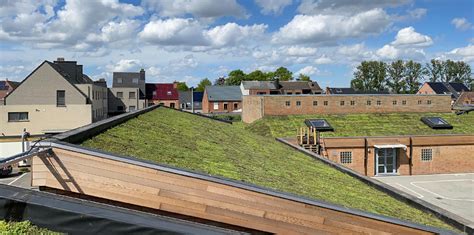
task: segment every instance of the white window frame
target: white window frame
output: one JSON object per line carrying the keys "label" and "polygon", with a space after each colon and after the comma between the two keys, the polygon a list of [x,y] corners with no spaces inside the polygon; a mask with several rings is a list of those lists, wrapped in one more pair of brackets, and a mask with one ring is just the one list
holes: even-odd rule
{"label": "white window frame", "polygon": [[214,110],[218,110],[219,108],[219,103],[217,102],[213,102],[213,108]]}

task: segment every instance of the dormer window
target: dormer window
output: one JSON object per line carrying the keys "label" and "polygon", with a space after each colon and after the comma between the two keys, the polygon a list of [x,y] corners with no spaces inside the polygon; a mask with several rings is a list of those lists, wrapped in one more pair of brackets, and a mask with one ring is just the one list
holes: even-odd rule
{"label": "dormer window", "polygon": [[170,95],[168,96],[172,95],[172,92],[171,91],[167,91],[167,95]]}
{"label": "dormer window", "polygon": [[123,82],[122,79],[123,78],[117,78],[117,83],[121,84]]}

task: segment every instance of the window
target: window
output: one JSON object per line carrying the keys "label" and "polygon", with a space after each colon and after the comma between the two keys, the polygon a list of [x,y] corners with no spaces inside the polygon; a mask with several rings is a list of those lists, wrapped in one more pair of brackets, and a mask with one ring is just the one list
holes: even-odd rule
{"label": "window", "polygon": [[290,106],[291,105],[290,101],[285,101],[285,106]]}
{"label": "window", "polygon": [[122,79],[123,78],[117,78],[117,83],[121,84],[123,82]]}
{"label": "window", "polygon": [[431,105],[432,101],[431,103],[431,100],[427,100],[427,104],[430,105]]}
{"label": "window", "polygon": [[233,106],[235,111],[236,110],[238,109],[238,103],[234,103]]}
{"label": "window", "polygon": [[226,103],[224,103],[224,110],[228,110],[228,104]]}
{"label": "window", "polygon": [[136,99],[136,93],[134,92],[129,92],[129,99]]}
{"label": "window", "polygon": [[117,111],[123,111],[124,109],[124,107],[122,106],[117,106]]}
{"label": "window", "polygon": [[123,92],[117,92],[117,98],[123,98]]}
{"label": "window", "polygon": [[65,91],[63,90],[57,90],[57,106],[65,106]]}
{"label": "window", "polygon": [[407,101],[406,100],[402,100],[402,105],[406,105],[407,103]]}
{"label": "window", "polygon": [[175,108],[175,103],[170,103],[170,108]]}
{"label": "window", "polygon": [[296,101],[296,106],[301,106],[301,101]]}
{"label": "window", "polygon": [[292,95],[292,92],[287,92],[287,95]]}
{"label": "window", "polygon": [[219,106],[217,102],[214,102],[213,104],[213,108],[214,110],[218,110]]}
{"label": "window", "polygon": [[418,100],[418,105],[421,105],[422,103],[422,101],[420,100]]}
{"label": "window", "polygon": [[317,106],[318,105],[318,101],[313,101],[313,106]]}
{"label": "window", "polygon": [[340,152],[340,162],[343,164],[351,164],[352,162],[352,152]]}
{"label": "window", "polygon": [[369,100],[367,100],[367,106],[371,106],[371,101]]}
{"label": "window", "polygon": [[343,106],[345,105],[345,102],[344,101],[340,101],[340,105]]}
{"label": "window", "polygon": [[350,101],[350,105],[353,106],[355,105],[355,101]]}
{"label": "window", "polygon": [[377,100],[377,105],[381,106],[379,105],[381,105],[381,101],[379,100]]}
{"label": "window", "polygon": [[421,149],[421,161],[428,162],[428,161],[432,161],[433,153],[432,149]]}
{"label": "window", "polygon": [[172,95],[172,92],[171,91],[167,91],[167,95],[170,96]]}
{"label": "window", "polygon": [[421,121],[433,129],[453,129],[453,126],[448,123],[447,121],[440,117],[423,117],[422,116]]}
{"label": "window", "polygon": [[137,78],[133,78],[132,82],[135,84],[138,84],[139,79]]}
{"label": "window", "polygon": [[136,107],[134,106],[129,106],[129,111],[131,112],[136,110]]}
{"label": "window", "polygon": [[324,106],[328,106],[328,101],[324,101],[323,105],[324,103]]}
{"label": "window", "polygon": [[393,100],[392,103],[393,105],[397,105],[397,101],[395,100]]}
{"label": "window", "polygon": [[152,95],[154,98],[157,94],[157,92],[155,91],[154,92],[153,90]]}
{"label": "window", "polygon": [[8,115],[8,122],[17,122],[28,121],[28,112],[9,112]]}
{"label": "window", "polygon": [[328,121],[324,119],[306,119],[305,122],[306,126],[315,128],[316,130],[321,132],[330,131],[334,131],[334,128],[330,125]]}

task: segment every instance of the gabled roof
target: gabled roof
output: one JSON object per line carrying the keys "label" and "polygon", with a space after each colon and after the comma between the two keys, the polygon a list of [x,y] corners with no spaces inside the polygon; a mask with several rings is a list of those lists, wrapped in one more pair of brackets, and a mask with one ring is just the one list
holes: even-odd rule
{"label": "gabled roof", "polygon": [[178,91],[179,95],[180,104],[181,103],[189,103],[193,99],[194,102],[202,102],[203,94],[205,92],[193,92],[194,96],[195,97],[191,97],[191,91]]}
{"label": "gabled roof", "polygon": [[451,82],[452,83],[440,82],[428,82],[425,84],[429,85],[436,94],[451,94],[453,98],[455,98],[459,97],[460,93],[464,91],[470,91],[464,84]]}
{"label": "gabled roof", "polygon": [[157,84],[151,83],[146,83],[146,95],[147,99],[156,100],[179,100],[179,96],[178,91],[175,87],[173,83],[155,83]]}
{"label": "gabled roof", "polygon": [[243,84],[244,89],[248,90],[251,89],[259,89],[264,90],[269,89],[271,90],[280,89],[275,81],[242,81],[242,86]]}
{"label": "gabled roof", "polygon": [[241,101],[242,99],[242,93],[239,86],[206,86],[206,91],[207,97],[209,101]]}
{"label": "gabled roof", "polygon": [[[80,76],[76,76],[76,74],[72,74],[73,71],[68,71],[62,68],[62,65],[55,63],[51,63],[53,62],[46,61],[46,63],[47,63],[60,74],[67,80],[72,84],[89,84],[93,83],[92,79],[91,79],[86,75],[81,73]],[[67,62],[58,62],[61,63],[69,63],[69,61],[65,61]],[[81,66],[82,68],[82,65],[74,65],[77,66]]]}
{"label": "gabled roof", "polygon": [[317,82],[299,81],[280,81],[279,84],[281,88],[281,89],[286,90],[300,90],[298,89],[304,90],[309,89],[313,90],[317,90],[322,91],[322,90]]}
{"label": "gabled roof", "polygon": [[[463,91],[457,100],[454,106],[470,106],[474,106],[474,95],[474,91],[467,92],[465,91],[464,93]],[[467,100],[473,103],[473,104],[470,104],[466,105],[464,102]]]}
{"label": "gabled roof", "polygon": [[[53,69],[74,87],[80,94],[86,98],[87,102],[90,103],[90,101],[87,96],[87,95],[82,92],[75,84],[82,84],[74,79],[67,73],[63,71],[55,64],[49,61],[45,60],[37,67],[24,79],[19,83],[16,85],[15,89],[5,96],[4,99],[5,99],[10,95],[24,82],[32,76],[39,68],[45,64],[46,64],[50,65]],[[87,83],[89,82],[85,82],[83,83]],[[87,79],[83,80],[86,81]]]}

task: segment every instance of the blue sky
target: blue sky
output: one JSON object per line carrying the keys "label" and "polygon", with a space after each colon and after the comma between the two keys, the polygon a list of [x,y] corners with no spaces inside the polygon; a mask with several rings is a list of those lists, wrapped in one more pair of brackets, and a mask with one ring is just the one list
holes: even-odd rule
{"label": "blue sky", "polygon": [[319,0],[148,0],[96,0],[33,0],[11,1],[0,1],[0,79],[21,80],[43,61],[63,57],[83,63],[86,74],[96,79],[105,77],[109,82],[113,71],[135,71],[145,68],[148,82],[161,82],[184,81],[193,86],[205,77],[213,80],[235,69],[241,69],[247,72],[257,69],[268,71],[284,65],[296,74],[305,73],[323,86],[349,86],[355,66],[363,60],[381,60],[389,62],[398,59],[411,59],[424,63],[433,58],[442,59],[463,60],[474,66],[474,1],[402,0],[341,0],[337,1]]}

